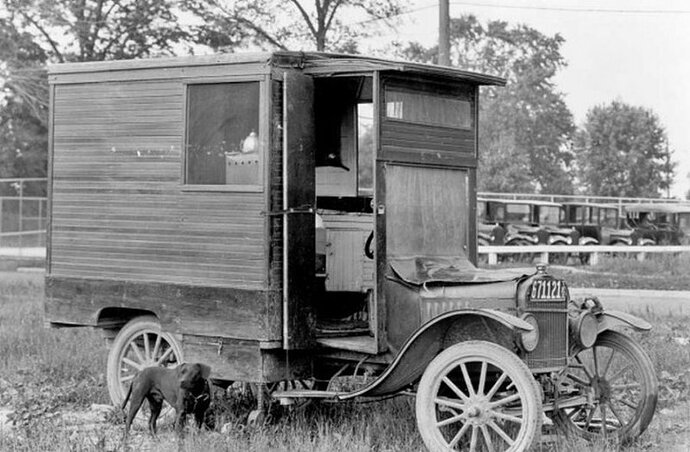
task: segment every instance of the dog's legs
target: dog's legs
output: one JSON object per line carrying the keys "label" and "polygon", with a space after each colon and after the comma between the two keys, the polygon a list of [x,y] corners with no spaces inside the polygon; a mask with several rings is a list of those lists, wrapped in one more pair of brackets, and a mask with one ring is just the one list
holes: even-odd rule
{"label": "dog's legs", "polygon": [[210,404],[210,400],[201,400],[195,408],[194,415],[197,427],[200,429],[204,424],[208,429],[213,429],[211,417],[208,411]]}
{"label": "dog's legs", "polygon": [[149,422],[149,429],[152,435],[152,436],[156,436],[157,432],[156,424],[162,408],[163,402],[162,398],[158,398],[150,395],[147,399],[148,399],[151,412]]}
{"label": "dog's legs", "polygon": [[184,423],[186,419],[186,413],[185,409],[184,402],[182,402],[177,410],[176,416],[175,429],[179,437],[183,437],[183,433]]}
{"label": "dog's legs", "polygon": [[133,397],[130,403],[130,408],[126,419],[125,426],[125,437],[126,437],[131,426],[132,421],[143,403],[144,399],[143,397]]}

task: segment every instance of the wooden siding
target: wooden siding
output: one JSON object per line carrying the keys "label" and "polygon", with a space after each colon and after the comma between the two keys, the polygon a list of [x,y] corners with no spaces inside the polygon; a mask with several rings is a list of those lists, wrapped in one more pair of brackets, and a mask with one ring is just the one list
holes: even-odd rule
{"label": "wooden siding", "polygon": [[182,162],[181,148],[184,134],[184,85],[179,81],[169,81],[56,85],[53,109],[54,114],[51,246],[51,275],[59,277],[99,278],[257,289],[266,287],[266,258],[264,246],[265,193],[186,191],[181,184]]}

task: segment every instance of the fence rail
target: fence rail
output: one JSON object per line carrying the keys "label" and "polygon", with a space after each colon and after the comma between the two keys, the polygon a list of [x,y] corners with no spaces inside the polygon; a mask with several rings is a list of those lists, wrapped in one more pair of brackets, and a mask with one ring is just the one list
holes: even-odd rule
{"label": "fence rail", "polygon": [[568,195],[546,194],[520,193],[482,192],[478,192],[477,196],[481,198],[494,198],[510,200],[528,200],[532,199],[539,200],[545,200],[553,202],[562,202],[571,201],[576,202],[599,203],[605,204],[608,203],[620,205],[624,204],[645,203],[686,203],[690,201],[671,198],[660,198],[628,197],[597,196],[583,195]]}
{"label": "fence rail", "polygon": [[600,245],[531,245],[529,246],[478,246],[478,253],[488,255],[488,263],[491,265],[496,265],[498,261],[498,255],[503,254],[539,254],[541,262],[549,262],[549,254],[587,254],[590,256],[589,265],[595,265],[602,254],[611,253],[633,255],[639,260],[643,260],[647,254],[654,253],[677,253],[690,252],[690,246],[646,246],[642,245],[630,246]]}

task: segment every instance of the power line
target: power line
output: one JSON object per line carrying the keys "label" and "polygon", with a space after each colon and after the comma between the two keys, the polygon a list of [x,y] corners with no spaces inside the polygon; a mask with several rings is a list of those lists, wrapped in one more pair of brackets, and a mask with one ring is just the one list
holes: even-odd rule
{"label": "power line", "polygon": [[[618,9],[596,8],[573,8],[563,7],[531,6],[527,5],[523,6],[494,3],[489,4],[487,3],[456,1],[451,1],[449,5],[470,6],[488,8],[524,10],[546,11],[576,13],[593,13],[616,14],[647,14],[654,15],[677,14],[690,14],[690,10],[670,10],[648,9],[643,10],[639,9]],[[405,10],[391,16],[367,19],[350,24],[353,25],[360,25],[394,18],[395,17],[412,14],[425,10],[438,8],[438,3],[436,3]]]}
{"label": "power line", "polygon": [[533,10],[544,11],[566,12],[589,13],[602,13],[625,14],[690,14],[690,10],[677,10],[643,9],[619,9],[597,8],[578,8],[560,7],[538,6],[528,6],[497,4],[499,3],[490,4],[474,2],[452,1],[451,5],[475,6],[480,7],[511,9]]}

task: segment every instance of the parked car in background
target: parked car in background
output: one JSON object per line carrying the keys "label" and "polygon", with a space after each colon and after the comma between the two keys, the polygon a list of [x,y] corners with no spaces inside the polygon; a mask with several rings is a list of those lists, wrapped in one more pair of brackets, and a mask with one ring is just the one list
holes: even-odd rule
{"label": "parked car in background", "polygon": [[560,225],[565,228],[573,228],[578,231],[580,236],[578,240],[578,245],[631,245],[635,242],[637,235],[634,230],[625,226],[621,219],[618,206],[613,204],[588,203],[584,202],[567,202],[562,204],[561,218]]}
{"label": "parked car in background", "polygon": [[[495,224],[501,227],[504,231],[504,245],[522,246],[542,244],[557,245],[578,244],[579,233],[573,227],[561,227],[559,223],[561,204],[547,201],[533,200],[512,200],[480,198],[478,202],[478,218],[484,226]],[[560,263],[565,263],[568,257],[568,253],[555,253],[550,255],[551,262]],[[522,260],[530,260],[535,256],[529,255]]]}
{"label": "parked car in background", "polygon": [[505,229],[499,223],[495,221],[488,215],[489,201],[484,199],[478,199],[477,204],[477,235],[478,245],[494,245],[499,246],[505,244]]}
{"label": "parked car in background", "polygon": [[627,225],[636,232],[639,237],[635,244],[648,245],[686,245],[690,243],[690,204],[663,204],[647,203],[645,204],[630,204],[625,206],[626,218]]}

